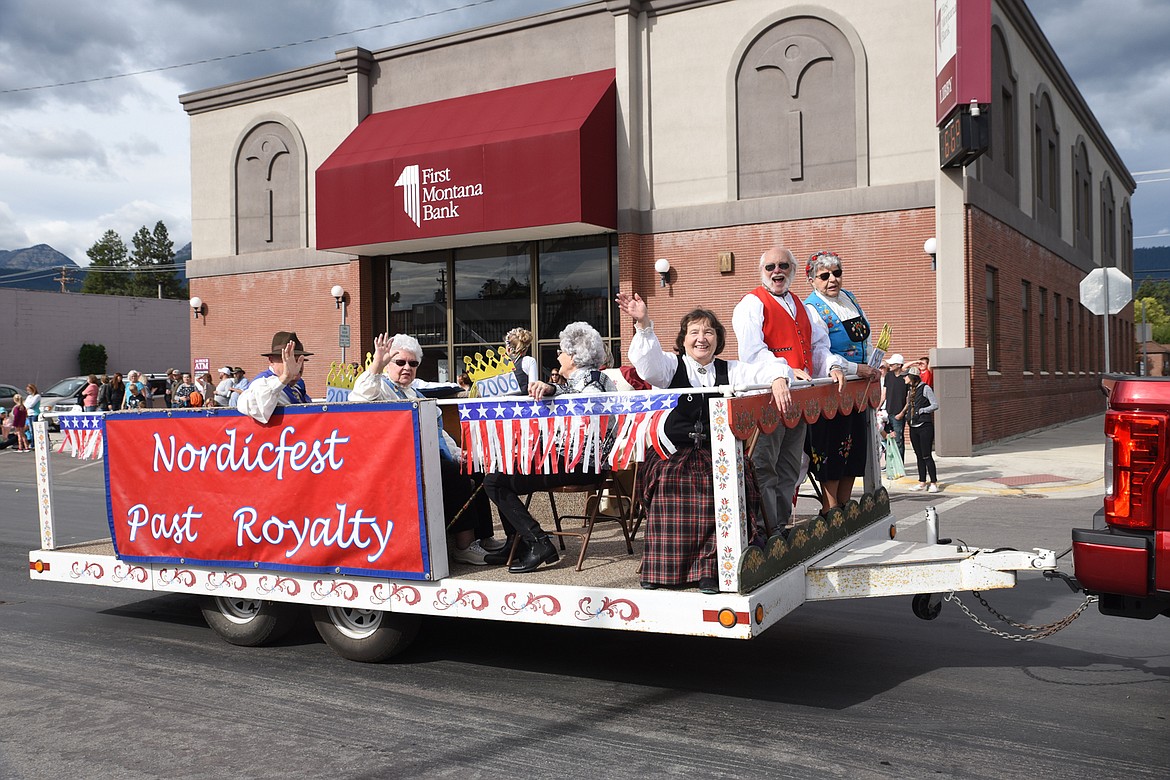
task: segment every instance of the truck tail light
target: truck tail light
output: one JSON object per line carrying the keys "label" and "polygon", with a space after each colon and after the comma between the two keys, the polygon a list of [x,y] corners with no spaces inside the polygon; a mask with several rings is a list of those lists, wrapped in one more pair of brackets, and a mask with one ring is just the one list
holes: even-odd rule
{"label": "truck tail light", "polygon": [[1128,528],[1154,530],[1156,523],[1156,493],[1167,468],[1168,459],[1165,444],[1167,421],[1164,414],[1109,411],[1106,416],[1105,433],[1113,441],[1106,449],[1106,466],[1107,494],[1105,500],[1105,520],[1110,525]]}

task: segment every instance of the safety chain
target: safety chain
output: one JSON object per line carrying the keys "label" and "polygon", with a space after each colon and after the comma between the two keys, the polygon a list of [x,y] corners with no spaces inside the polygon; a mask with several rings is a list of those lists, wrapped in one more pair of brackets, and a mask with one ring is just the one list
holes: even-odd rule
{"label": "safety chain", "polygon": [[1016,641],[1031,641],[1046,638],[1067,627],[1091,605],[1098,600],[1096,596],[1086,596],[1084,601],[1071,614],[1060,620],[1046,625],[1039,626],[1021,623],[1011,620],[996,610],[977,592],[972,592],[979,602],[999,619],[1011,625],[1035,633],[1023,634],[1012,634],[991,626],[976,615],[964,604],[954,592],[950,592],[943,600],[955,602],[970,619],[985,630],[1001,638]]}

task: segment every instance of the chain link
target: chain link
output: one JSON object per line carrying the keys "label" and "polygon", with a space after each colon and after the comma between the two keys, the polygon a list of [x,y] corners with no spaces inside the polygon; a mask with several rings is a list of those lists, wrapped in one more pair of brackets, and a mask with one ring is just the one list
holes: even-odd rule
{"label": "chain link", "polygon": [[953,601],[974,622],[987,631],[1001,638],[1013,641],[1031,641],[1046,638],[1067,627],[1091,605],[1098,600],[1096,596],[1086,596],[1084,600],[1072,613],[1058,621],[1040,626],[1016,622],[1006,617],[989,605],[979,592],[972,593],[986,609],[1002,621],[1012,626],[1034,632],[1027,634],[1014,634],[1003,631],[985,622],[967,607],[953,591],[944,597],[944,601]]}

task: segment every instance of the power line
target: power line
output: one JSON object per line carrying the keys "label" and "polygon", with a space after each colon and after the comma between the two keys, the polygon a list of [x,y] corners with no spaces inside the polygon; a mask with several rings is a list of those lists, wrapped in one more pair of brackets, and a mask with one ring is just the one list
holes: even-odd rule
{"label": "power line", "polygon": [[458,6],[424,13],[344,32],[330,34],[295,42],[285,43],[244,52],[214,57],[178,64],[144,69],[136,71],[57,83],[0,90],[0,94],[8,94],[26,92],[107,81],[207,64],[290,48],[393,26],[407,22],[420,20],[452,12],[489,4],[497,0],[473,0]]}

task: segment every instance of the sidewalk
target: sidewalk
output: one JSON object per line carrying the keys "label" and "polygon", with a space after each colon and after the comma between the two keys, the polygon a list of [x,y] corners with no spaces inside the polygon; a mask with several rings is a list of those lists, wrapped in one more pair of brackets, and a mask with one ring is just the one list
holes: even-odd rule
{"label": "sidewalk", "polygon": [[[1042,496],[1068,498],[1104,495],[1103,475],[1105,438],[1103,414],[988,446],[969,457],[935,457],[941,493],[954,495]],[[917,483],[917,464],[907,435],[906,469],[907,476],[893,483],[884,481],[890,493],[906,492]]]}

